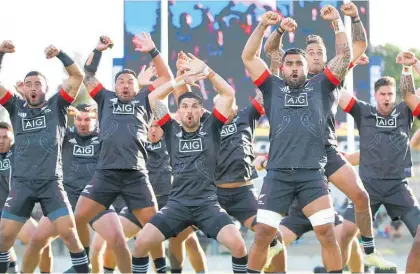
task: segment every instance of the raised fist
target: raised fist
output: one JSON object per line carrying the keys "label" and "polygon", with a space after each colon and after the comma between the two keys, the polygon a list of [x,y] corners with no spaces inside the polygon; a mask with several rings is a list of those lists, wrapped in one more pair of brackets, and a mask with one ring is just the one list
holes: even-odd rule
{"label": "raised fist", "polygon": [[156,47],[151,37],[150,33],[148,33],[142,32],[142,38],[136,35],[134,36],[132,40],[135,46],[135,51],[139,51],[145,53],[147,53]]}
{"label": "raised fist", "polygon": [[15,51],[15,47],[12,41],[8,40],[6,40],[2,42],[0,46],[0,52],[5,53],[14,53]]}
{"label": "raised fist", "polygon": [[45,54],[47,59],[50,59],[58,55],[60,51],[58,48],[53,45],[51,45],[47,47],[44,51]]}
{"label": "raised fist", "polygon": [[357,17],[358,15],[358,9],[356,5],[352,2],[348,3],[346,3],[341,6],[341,11],[342,11],[344,15],[352,17]]}
{"label": "raised fist", "polygon": [[97,50],[102,52],[103,51],[109,48],[111,48],[113,47],[113,43],[110,37],[106,36],[101,36],[98,43],[96,47]]}
{"label": "raised fist", "polygon": [[281,18],[280,19],[280,15],[274,12],[270,11],[269,11],[265,13],[264,14],[261,19],[261,23],[265,26],[274,25],[278,24]]}
{"label": "raised fist", "polygon": [[280,24],[280,28],[284,30],[285,31],[291,32],[295,32],[296,28],[297,28],[297,24],[295,20],[289,17],[287,18],[282,20]]}
{"label": "raised fist", "polygon": [[321,18],[322,18],[327,21],[332,21],[336,20],[340,18],[340,15],[337,9],[331,5],[327,5],[320,10],[320,14]]}
{"label": "raised fist", "polygon": [[396,63],[399,64],[401,64],[407,66],[411,66],[417,63],[418,61],[414,53],[410,52],[400,52],[397,57],[396,59]]}

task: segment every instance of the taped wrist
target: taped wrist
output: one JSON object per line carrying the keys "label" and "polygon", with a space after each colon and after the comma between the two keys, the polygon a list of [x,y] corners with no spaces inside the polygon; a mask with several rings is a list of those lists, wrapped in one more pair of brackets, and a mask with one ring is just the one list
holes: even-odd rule
{"label": "taped wrist", "polygon": [[60,51],[56,57],[63,63],[64,67],[67,67],[73,64],[74,64],[74,62],[65,52],[61,51]]}
{"label": "taped wrist", "polygon": [[335,32],[335,34],[341,33],[345,33],[345,28],[343,22],[341,18],[337,18],[339,19],[332,21],[332,25]]}
{"label": "taped wrist", "polygon": [[84,66],[84,70],[93,74],[93,76],[96,72],[99,65],[100,60],[102,56],[102,52],[94,48],[93,53],[94,54],[90,64],[89,64],[86,62]]}

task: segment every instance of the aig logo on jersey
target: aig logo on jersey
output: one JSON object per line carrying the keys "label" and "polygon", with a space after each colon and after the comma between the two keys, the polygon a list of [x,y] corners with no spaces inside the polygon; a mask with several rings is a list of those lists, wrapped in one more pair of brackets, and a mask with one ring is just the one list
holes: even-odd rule
{"label": "aig logo on jersey", "polygon": [[183,153],[188,152],[198,152],[202,151],[202,141],[199,137],[198,139],[182,140],[180,140],[180,142],[179,151]]}
{"label": "aig logo on jersey", "polygon": [[148,145],[148,149],[151,150],[156,150],[161,149],[161,146],[162,148],[161,142],[157,142],[159,143],[153,143]]}
{"label": "aig logo on jersey", "polygon": [[74,145],[73,150],[73,155],[76,156],[82,156],[89,157],[94,155],[94,146],[92,145],[84,146]]}
{"label": "aig logo on jersey", "polygon": [[237,127],[235,123],[231,123],[233,124],[229,124],[222,127],[221,132],[221,136],[224,137],[231,135],[237,132]]}
{"label": "aig logo on jersey", "polygon": [[5,159],[2,161],[0,161],[0,170],[2,171],[10,169],[10,161],[9,159]]}
{"label": "aig logo on jersey", "polygon": [[28,119],[22,119],[22,127],[23,131],[29,131],[37,129],[45,128],[46,126],[46,121],[45,116],[41,116],[39,117]]}
{"label": "aig logo on jersey", "polygon": [[113,104],[113,114],[134,114],[134,104],[120,104],[117,103]]}
{"label": "aig logo on jersey", "polygon": [[299,107],[308,106],[308,98],[307,93],[301,93],[297,96],[293,96],[289,94],[285,94],[285,106],[294,107]]}
{"label": "aig logo on jersey", "polygon": [[396,128],[397,121],[396,117],[392,117],[386,118],[378,116],[376,118],[376,126],[382,128]]}

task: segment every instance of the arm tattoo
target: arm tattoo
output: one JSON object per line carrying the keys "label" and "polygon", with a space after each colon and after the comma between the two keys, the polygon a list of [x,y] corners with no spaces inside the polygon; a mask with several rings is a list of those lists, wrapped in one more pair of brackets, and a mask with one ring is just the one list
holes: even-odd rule
{"label": "arm tattoo", "polygon": [[89,72],[85,71],[85,76],[83,80],[83,81],[85,85],[88,89],[92,89],[96,87],[98,83],[97,79],[95,78],[91,72]]}
{"label": "arm tattoo", "polygon": [[255,92],[257,93],[254,99],[263,107],[264,107],[264,103],[263,96],[262,92],[259,89]]}
{"label": "arm tattoo", "polygon": [[282,65],[282,60],[285,52],[284,51],[281,47],[281,39],[283,35],[278,33],[276,29],[275,31],[271,33],[265,44],[264,49],[264,50],[266,54],[270,60],[270,71],[278,76],[277,74],[279,74],[279,69]]}
{"label": "arm tattoo", "polygon": [[67,84],[69,85],[66,85],[65,89],[64,89],[66,93],[68,93],[69,94],[73,87],[71,84]]}
{"label": "arm tattoo", "polygon": [[413,76],[411,75],[401,75],[400,83],[400,87],[402,94],[403,98],[407,98],[406,97],[409,93],[414,94],[415,94],[415,89]]}
{"label": "arm tattoo", "polygon": [[159,120],[163,118],[167,113],[168,115],[168,110],[165,104],[160,101],[156,101],[155,104],[155,106],[153,108],[153,113],[156,120]]}
{"label": "arm tattoo", "polygon": [[360,20],[356,23],[352,24],[352,37],[353,41],[356,41],[367,42],[367,38],[365,30],[363,25],[361,21]]}
{"label": "arm tattoo", "polygon": [[348,67],[351,61],[351,47],[350,49],[348,42],[341,44],[336,44],[336,57],[333,58],[328,65],[328,66],[330,70],[339,80],[343,79],[348,69]]}

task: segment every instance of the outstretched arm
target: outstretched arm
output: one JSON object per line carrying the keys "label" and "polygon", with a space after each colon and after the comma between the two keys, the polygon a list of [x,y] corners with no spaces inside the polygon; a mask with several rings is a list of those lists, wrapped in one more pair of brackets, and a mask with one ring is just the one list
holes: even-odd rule
{"label": "outstretched arm", "polygon": [[354,166],[358,166],[360,162],[360,151],[355,151],[357,152],[349,153],[351,154],[342,153],[343,155],[350,164]]}
{"label": "outstretched arm", "polygon": [[420,97],[416,95],[416,92],[414,82],[414,78],[412,74],[412,66],[417,62],[414,54],[410,52],[404,52],[399,54],[397,58],[397,63],[398,63],[403,65],[402,72],[400,80],[400,89],[404,100],[411,110],[414,116],[418,117],[420,113]]}
{"label": "outstretched arm", "polygon": [[270,25],[274,25],[278,23],[281,17],[276,13],[269,11],[264,14],[260,22],[251,35],[248,40],[242,53],[242,60],[246,68],[249,73],[252,80],[253,81],[257,80],[267,69],[267,64],[260,58],[261,47],[265,30]]}
{"label": "outstretched arm", "polygon": [[97,87],[100,82],[96,79],[95,75],[99,65],[102,56],[102,52],[109,48],[112,48],[113,44],[112,40],[107,36],[101,36],[98,43],[96,47],[93,51],[89,56],[84,66],[85,77],[84,77],[83,81],[87,89],[89,94],[91,94],[93,90]]}
{"label": "outstretched arm", "polygon": [[136,35],[133,38],[133,42],[135,46],[135,50],[145,53],[149,53],[156,68],[157,78],[153,83],[153,88],[156,88],[165,83],[173,79],[173,75],[169,67],[165,62],[160,53],[157,49],[151,37],[150,33],[142,32],[142,38]]}
{"label": "outstretched arm", "polygon": [[340,83],[344,78],[347,72],[353,57],[352,50],[349,44],[349,40],[345,32],[344,25],[338,11],[331,4],[321,9],[321,17],[327,21],[331,21],[333,27],[336,35],[336,55],[328,64],[326,73],[331,73],[332,78],[336,84]]}
{"label": "outstretched arm", "polygon": [[412,148],[416,150],[420,150],[420,129],[419,131],[418,129],[412,137],[410,141],[410,145],[411,147]]}
{"label": "outstretched arm", "polygon": [[352,26],[352,42],[353,58],[352,63],[354,64],[362,55],[366,50],[368,45],[366,32],[362,22],[360,19],[357,6],[351,2],[342,5],[341,10],[345,16],[351,16]]}
{"label": "outstretched arm", "polygon": [[[0,44],[0,70],[1,70],[3,58],[5,54],[10,53],[14,53],[15,51],[15,47],[12,41],[8,40],[4,41]],[[9,98],[5,98],[5,97],[8,93],[8,91],[0,81],[0,102]]]}
{"label": "outstretched arm", "polygon": [[69,101],[74,100],[77,96],[84,77],[84,73],[82,71],[67,54],[60,50],[56,46],[51,45],[45,49],[46,59],[50,59],[56,57],[62,62],[69,76],[62,88],[66,92],[69,97],[70,95]]}
{"label": "outstretched arm", "polygon": [[264,46],[264,51],[270,60],[270,70],[274,75],[279,76],[280,72],[280,68],[282,65],[282,61],[284,54],[282,39],[286,31],[293,32],[296,30],[297,25],[295,21],[291,18],[287,18],[282,20],[280,25],[271,33],[266,42]]}

